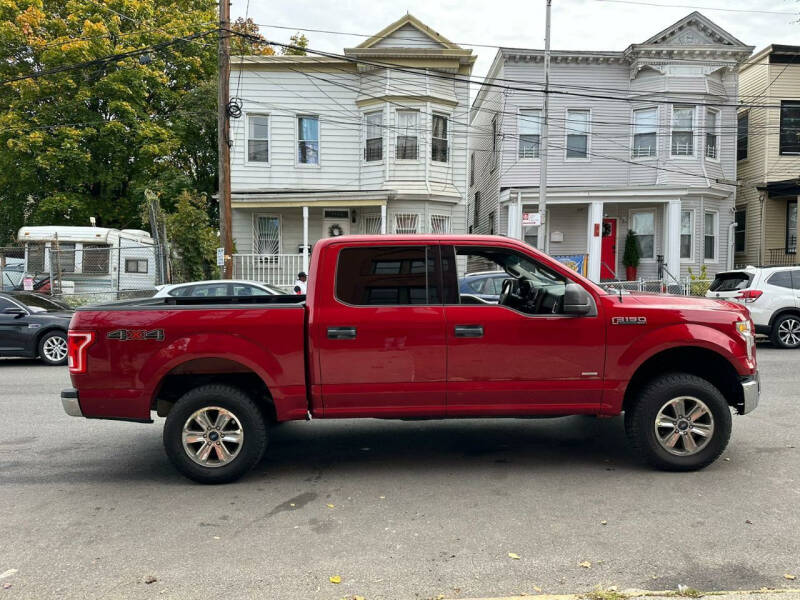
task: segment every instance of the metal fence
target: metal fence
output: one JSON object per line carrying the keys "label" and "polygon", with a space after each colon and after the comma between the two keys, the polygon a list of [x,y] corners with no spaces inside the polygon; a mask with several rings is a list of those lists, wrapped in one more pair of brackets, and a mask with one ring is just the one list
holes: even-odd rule
{"label": "metal fence", "polygon": [[625,281],[603,282],[603,286],[610,289],[617,290],[622,290],[632,292],[646,292],[690,296],[704,296],[712,283],[713,279],[684,279],[677,282],[670,282],[658,280],[646,280],[642,279],[633,281]]}
{"label": "metal fence", "polygon": [[72,304],[102,302],[133,297],[151,296],[155,291],[156,286],[167,282],[168,265],[158,246],[124,246],[113,247],[103,244],[84,244],[80,245],[63,243],[50,245],[30,243],[25,247],[0,248],[0,276],[3,291],[15,290],[32,291],[62,298]]}

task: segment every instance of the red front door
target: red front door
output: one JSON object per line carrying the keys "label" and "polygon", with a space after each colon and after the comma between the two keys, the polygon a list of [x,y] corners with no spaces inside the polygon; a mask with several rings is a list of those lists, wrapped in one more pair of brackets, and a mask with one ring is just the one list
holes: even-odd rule
{"label": "red front door", "polygon": [[601,280],[616,279],[617,257],[616,249],[617,245],[617,219],[607,218],[603,220],[602,237],[601,264]]}

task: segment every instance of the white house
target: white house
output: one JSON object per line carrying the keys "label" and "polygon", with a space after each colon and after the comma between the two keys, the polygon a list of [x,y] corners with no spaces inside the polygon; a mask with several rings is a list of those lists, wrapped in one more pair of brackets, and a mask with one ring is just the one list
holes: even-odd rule
{"label": "white house", "polygon": [[234,276],[290,285],[299,270],[307,270],[307,256],[302,252],[323,237],[351,233],[394,233],[465,232],[469,98],[469,78],[476,56],[407,14],[355,48],[345,49],[342,57],[298,56],[252,56],[232,58],[231,97],[241,100],[242,116],[231,123],[232,230],[235,245]]}
{"label": "white house", "polygon": [[[686,277],[690,266],[696,273],[705,265],[710,275],[730,265],[736,176],[737,69],[753,50],[696,11],[648,39],[621,51],[553,51],[550,77],[547,210],[544,221],[547,252],[565,261],[588,262],[586,273],[595,281],[626,278],[622,258],[627,230],[634,229],[643,252],[638,277],[673,281]],[[469,227],[476,233],[503,233],[535,243],[539,228],[522,228],[520,214],[538,212],[541,153],[543,50],[500,48],[473,105],[471,117],[472,128]]]}

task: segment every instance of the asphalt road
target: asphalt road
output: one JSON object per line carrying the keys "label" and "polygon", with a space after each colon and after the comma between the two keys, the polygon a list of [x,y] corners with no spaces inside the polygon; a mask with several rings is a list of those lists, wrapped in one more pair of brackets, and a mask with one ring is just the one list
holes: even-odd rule
{"label": "asphalt road", "polygon": [[682,583],[701,590],[785,587],[800,589],[800,392],[800,352],[758,347],[763,383],[762,405],[751,415],[734,418],[734,432],[726,457],[700,473],[664,474],[639,465],[626,446],[621,419],[473,420],[420,422],[346,421],[285,424],[274,431],[266,459],[252,474],[237,484],[210,488],[186,481],[171,468],[161,448],[161,426],[69,418],[62,412],[58,391],[69,384],[66,368],[49,368],[30,361],[0,360],[0,598],[175,598],[248,597],[287,599],[336,599],[358,595],[374,599],[498,596],[537,592],[582,592],[600,585],[672,590]]}

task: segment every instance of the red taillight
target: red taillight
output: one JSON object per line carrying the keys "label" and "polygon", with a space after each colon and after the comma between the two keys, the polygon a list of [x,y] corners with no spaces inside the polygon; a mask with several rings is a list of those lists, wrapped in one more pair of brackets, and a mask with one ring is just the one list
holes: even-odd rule
{"label": "red taillight", "polygon": [[77,374],[85,373],[87,368],[86,353],[87,349],[95,339],[95,332],[79,331],[68,331],[68,364],[69,372]]}
{"label": "red taillight", "polygon": [[748,289],[740,292],[737,296],[737,298],[743,299],[745,303],[752,303],[764,293],[760,290],[754,290]]}

